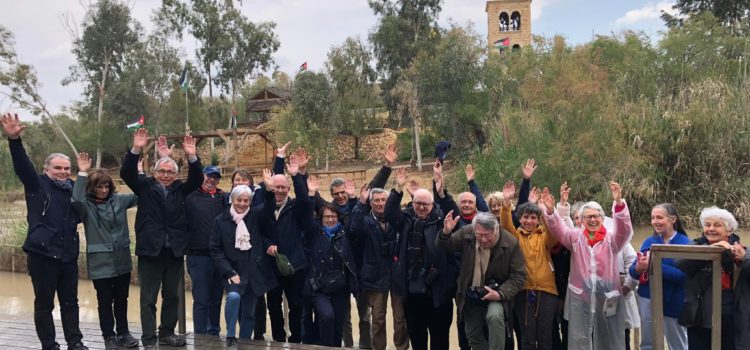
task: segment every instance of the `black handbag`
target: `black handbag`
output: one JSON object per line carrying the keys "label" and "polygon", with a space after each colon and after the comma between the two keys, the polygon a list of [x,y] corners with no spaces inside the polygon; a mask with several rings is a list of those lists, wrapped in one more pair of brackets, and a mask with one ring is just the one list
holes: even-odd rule
{"label": "black handbag", "polygon": [[[693,296],[687,296],[683,309],[678,319],[678,324],[679,324],[685,327],[701,327],[703,323],[703,303],[706,302],[704,298],[706,294],[708,286],[704,282],[704,278],[708,278],[705,270],[697,272],[704,275],[696,279],[696,284],[698,287],[698,292]],[[708,315],[709,319],[712,315]]]}
{"label": "black handbag", "polygon": [[335,293],[346,289],[348,285],[347,280],[346,273],[342,270],[337,269],[335,270],[328,270],[324,273],[318,278],[318,286],[323,293],[328,294]]}

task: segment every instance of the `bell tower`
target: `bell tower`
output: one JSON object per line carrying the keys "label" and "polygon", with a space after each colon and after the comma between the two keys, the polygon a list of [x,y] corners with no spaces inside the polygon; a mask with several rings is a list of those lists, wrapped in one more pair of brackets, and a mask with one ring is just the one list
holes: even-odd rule
{"label": "bell tower", "polygon": [[486,10],[488,22],[488,43],[490,52],[503,52],[511,50],[516,50],[531,44],[531,0],[491,0],[486,2]]}

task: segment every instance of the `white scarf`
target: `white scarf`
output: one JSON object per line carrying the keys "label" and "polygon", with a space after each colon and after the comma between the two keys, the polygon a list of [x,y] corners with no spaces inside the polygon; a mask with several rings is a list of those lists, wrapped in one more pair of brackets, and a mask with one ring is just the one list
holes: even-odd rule
{"label": "white scarf", "polygon": [[247,251],[251,248],[250,239],[250,235],[246,225],[244,221],[245,216],[250,212],[250,208],[241,214],[236,212],[235,208],[232,205],[230,208],[230,213],[234,221],[237,225],[235,233],[235,248],[243,251]]}

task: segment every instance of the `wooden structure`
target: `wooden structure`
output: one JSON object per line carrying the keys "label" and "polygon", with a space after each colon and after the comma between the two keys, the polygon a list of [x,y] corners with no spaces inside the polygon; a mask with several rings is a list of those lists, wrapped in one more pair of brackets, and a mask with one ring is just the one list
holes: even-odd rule
{"label": "wooden structure", "polygon": [[249,117],[249,120],[245,122],[238,122],[238,126],[243,127],[256,127],[269,120],[270,113],[274,107],[281,107],[285,106],[291,101],[292,93],[289,91],[282,89],[273,87],[269,87],[264,89],[246,101],[246,113]]}
{"label": "wooden structure", "polygon": [[[200,145],[201,141],[211,138],[219,138],[223,140],[227,146],[225,156],[220,160],[219,165],[223,170],[229,169],[233,170],[238,167],[261,168],[270,167],[273,161],[274,147],[268,136],[273,130],[265,128],[261,129],[251,128],[240,128],[236,129],[218,129],[213,131],[203,132],[195,132],[190,134],[196,139],[196,146]],[[238,145],[251,136],[257,136],[264,141],[262,143],[263,150],[261,153],[259,149],[250,150],[256,155],[260,155],[255,162],[243,162],[239,156],[240,150]],[[149,141],[143,152],[144,158],[144,169],[145,171],[150,163],[148,162],[149,152],[156,142],[159,136],[151,136]],[[176,141],[182,140],[185,134],[169,134],[164,136],[167,138],[168,143],[172,144]],[[227,166],[230,160],[234,160],[232,166]]]}
{"label": "wooden structure", "polygon": [[657,244],[651,246],[650,270],[649,277],[651,284],[651,309],[653,333],[653,349],[658,350],[664,350],[663,282],[661,258],[675,258],[697,260],[712,260],[712,321],[711,350],[721,350],[721,275],[722,271],[721,264],[721,257],[724,249],[720,247],[706,246],[672,245]]}

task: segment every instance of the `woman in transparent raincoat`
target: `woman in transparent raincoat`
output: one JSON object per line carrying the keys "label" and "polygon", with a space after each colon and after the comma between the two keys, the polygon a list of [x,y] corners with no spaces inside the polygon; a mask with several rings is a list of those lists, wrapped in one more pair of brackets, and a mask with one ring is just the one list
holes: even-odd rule
{"label": "woman in transparent raincoat", "polygon": [[581,228],[570,228],[565,224],[562,217],[555,210],[555,201],[548,189],[544,190],[542,197],[548,228],[561,244],[571,251],[571,269],[568,286],[568,296],[565,306],[569,315],[568,348],[580,350],[594,349],[609,350],[625,350],[625,304],[622,294],[622,288],[619,272],[618,254],[630,240],[632,235],[632,226],[627,205],[622,198],[620,185],[611,181],[609,185],[613,200],[613,211],[614,227],[611,233],[604,225],[604,212],[601,206],[595,202],[585,203],[578,212],[582,222]]}

